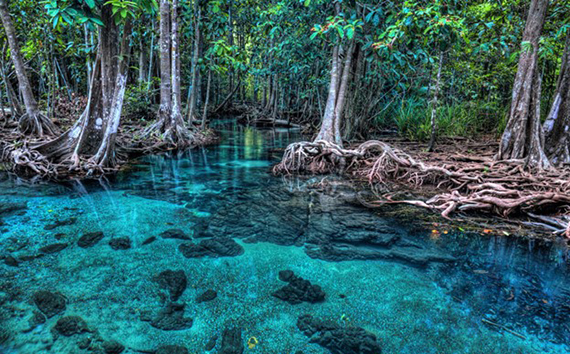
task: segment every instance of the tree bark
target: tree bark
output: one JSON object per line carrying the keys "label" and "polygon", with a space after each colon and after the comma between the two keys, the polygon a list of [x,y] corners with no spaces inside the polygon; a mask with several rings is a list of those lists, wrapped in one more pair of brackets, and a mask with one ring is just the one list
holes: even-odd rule
{"label": "tree bark", "polygon": [[206,90],[206,94],[204,103],[203,116],[202,114],[201,128],[204,129],[207,123],[208,109],[209,100],[212,77],[211,68],[208,72],[207,86]]}
{"label": "tree bark", "polygon": [[[91,80],[87,107],[73,127],[52,141],[35,146],[36,150],[55,163],[68,164],[70,170],[82,168],[90,173],[105,168],[114,168],[117,162],[115,151],[115,140],[120,122],[126,88],[130,50],[129,42],[132,26],[130,19],[124,26],[122,38],[119,38],[119,30],[112,15],[110,5],[105,5],[102,9],[101,18],[104,24],[99,30],[99,46]],[[81,167],[81,158],[88,161]]]}
{"label": "tree bark", "polygon": [[528,167],[548,168],[550,164],[544,152],[541,136],[542,132],[535,127],[540,124],[540,101],[536,99],[541,94],[535,90],[540,90],[540,80],[538,66],[538,59],[539,41],[546,17],[549,0],[532,0],[523,36],[522,52],[519,59],[518,68],[513,87],[511,107],[508,122],[500,143],[497,159],[526,159]]}
{"label": "tree bark", "polygon": [[32,135],[43,136],[44,134],[51,135],[55,133],[56,129],[51,120],[40,112],[28,77],[21,54],[14,25],[8,9],[7,0],[0,0],[0,15],[6,34],[7,39],[11,52],[11,56],[14,66],[25,107],[26,113],[19,118],[19,126],[22,133]]}
{"label": "tree bark", "polygon": [[570,29],[567,33],[564,52],[562,57],[560,71],[555,91],[553,103],[547,118],[544,124],[545,140],[545,149],[548,156],[553,164],[570,164],[570,63]]}
{"label": "tree bark", "polygon": [[170,0],[160,0],[160,71],[161,82],[160,85],[160,102],[159,115],[161,120],[168,120],[171,112],[172,98],[171,73],[172,75],[171,58],[171,45]]}
{"label": "tree bark", "polygon": [[437,114],[438,101],[440,90],[441,77],[443,64],[443,60],[444,56],[443,52],[440,52],[439,59],[438,70],[436,78],[434,93],[432,104],[431,119],[431,132],[430,141],[428,147],[428,152],[432,152],[435,147],[437,126],[436,122]]}
{"label": "tree bark", "polygon": [[340,46],[336,44],[333,48],[332,57],[331,75],[329,87],[329,92],[320,130],[315,140],[316,141],[322,140],[330,142],[334,142],[336,137],[335,130],[335,121],[334,117],[338,87],[339,56]]}
{"label": "tree bark", "polygon": [[352,39],[348,50],[346,54],[345,62],[337,98],[335,108],[335,143],[340,146],[342,146],[341,125],[342,120],[344,111],[347,92],[348,88],[349,80],[351,76],[351,70],[353,54],[355,47],[355,41]]}
{"label": "tree bark", "polygon": [[198,87],[199,83],[199,68],[198,63],[200,55],[200,48],[201,34],[200,30],[201,18],[201,9],[199,5],[199,0],[194,0],[195,27],[194,42],[194,51],[192,61],[192,73],[191,84],[190,91],[191,89],[188,111],[188,123],[191,124],[195,120],[195,116],[194,118],[197,102],[197,97],[199,93]]}

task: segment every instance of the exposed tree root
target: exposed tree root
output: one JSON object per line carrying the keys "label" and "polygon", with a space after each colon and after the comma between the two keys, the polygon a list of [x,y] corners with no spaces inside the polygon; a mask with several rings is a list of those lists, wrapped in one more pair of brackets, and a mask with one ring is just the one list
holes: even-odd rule
{"label": "exposed tree root", "polygon": [[0,161],[4,161],[8,169],[20,176],[27,178],[41,178],[59,181],[71,179],[98,178],[104,175],[115,173],[126,163],[129,157],[155,153],[171,150],[194,147],[207,144],[216,140],[216,134],[210,130],[192,132],[192,141],[188,140],[183,144],[174,144],[170,141],[165,141],[162,136],[152,135],[143,140],[137,140],[143,128],[130,126],[128,130],[120,128],[117,138],[117,154],[98,153],[92,156],[84,155],[77,151],[75,141],[70,135],[73,129],[51,141],[31,140],[20,134],[15,130],[9,134],[6,131],[0,139]]}
{"label": "exposed tree root", "polygon": [[[526,161],[520,160],[495,161],[487,157],[454,156],[461,161],[447,161],[447,164],[435,164],[421,162],[401,150],[379,141],[368,141],[352,149],[344,149],[335,144],[324,141],[292,143],[286,150],[282,161],[272,169],[277,174],[309,173],[316,174],[344,171],[356,177],[365,178],[373,185],[393,182],[415,187],[434,186],[439,193],[426,201],[418,200],[393,200],[389,194],[380,195],[381,200],[366,203],[370,208],[387,203],[405,203],[439,211],[447,219],[454,213],[475,211],[492,213],[505,218],[516,215],[526,215],[556,228],[557,233],[564,233],[570,238],[570,169],[555,169],[532,171],[526,167]],[[542,219],[545,215],[553,215],[547,219]],[[442,159],[437,155],[436,160]]]}
{"label": "exposed tree root", "polygon": [[19,120],[19,126],[22,133],[33,136],[37,136],[41,137],[45,135],[55,135],[56,131],[56,127],[50,119],[39,111],[32,113],[26,113],[21,116]]}

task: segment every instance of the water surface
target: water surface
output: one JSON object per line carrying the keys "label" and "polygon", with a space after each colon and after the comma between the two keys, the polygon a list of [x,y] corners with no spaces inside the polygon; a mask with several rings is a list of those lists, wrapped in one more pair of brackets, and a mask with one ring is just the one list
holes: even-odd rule
{"label": "water surface", "polygon": [[[500,236],[467,234],[458,230],[442,229],[436,234],[414,222],[414,214],[404,207],[400,218],[359,207],[352,187],[334,178],[283,179],[267,173],[280,154],[274,151],[302,137],[291,131],[263,131],[223,124],[223,138],[219,145],[180,154],[145,157],[114,179],[85,183],[31,185],[5,176],[0,183],[0,256],[5,259],[0,265],[0,353],[88,353],[98,350],[104,342],[115,341],[126,347],[124,353],[149,353],[164,345],[183,345],[192,353],[219,353],[224,329],[239,328],[246,353],[331,353],[328,349],[312,342],[297,326],[298,317],[306,314],[334,323],[340,328],[359,327],[376,336],[385,353],[567,353],[570,342],[570,290],[566,247]],[[287,269],[321,287],[326,296],[324,302],[291,304],[271,295],[287,284],[279,279],[279,272]],[[192,319],[192,325],[180,330],[165,330],[151,326],[152,320],[172,302],[184,305],[182,319]],[[196,258],[186,258],[180,246],[219,238],[235,240],[225,256],[204,254]],[[187,285],[174,301],[161,284],[159,274],[167,270],[185,272]],[[40,311],[34,297],[43,290],[64,298],[65,309],[50,317]],[[78,315],[87,325],[86,331],[65,337],[55,329],[59,319]],[[77,243],[84,234],[102,232],[102,240],[85,249]],[[160,237],[164,230],[180,229],[189,240]],[[217,296],[213,301],[196,301],[207,290],[216,290]],[[122,250],[120,240],[128,238],[132,247]],[[208,352],[205,348],[216,336],[215,346]]]}

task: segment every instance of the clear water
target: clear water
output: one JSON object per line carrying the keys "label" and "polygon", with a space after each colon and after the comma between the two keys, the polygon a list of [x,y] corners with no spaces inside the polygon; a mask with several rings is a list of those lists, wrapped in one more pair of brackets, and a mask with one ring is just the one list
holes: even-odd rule
{"label": "clear water", "polygon": [[[242,327],[242,343],[255,336],[258,344],[244,352],[271,353],[330,353],[326,349],[312,342],[297,328],[297,317],[307,314],[337,323],[341,327],[358,326],[376,335],[385,353],[568,353],[570,342],[570,287],[567,249],[563,246],[488,235],[466,234],[456,230],[434,234],[413,221],[422,214],[402,208],[400,217],[387,216],[380,211],[370,211],[356,205],[353,188],[329,176],[325,185],[318,179],[281,179],[267,173],[279,155],[272,151],[300,138],[295,132],[250,130],[229,123],[224,126],[221,144],[175,156],[157,156],[140,159],[131,169],[108,181],[32,186],[5,176],[0,182],[1,224],[0,257],[10,256],[20,261],[18,268],[0,263],[0,353],[88,353],[79,347],[89,338],[118,341],[127,348],[124,353],[148,353],[165,344],[183,345],[192,353],[206,353],[205,344],[214,336],[220,337],[211,353],[219,353],[224,327]],[[156,313],[166,304],[165,294],[156,281],[157,274],[167,269],[185,271],[189,284],[177,301],[186,305],[185,316],[193,319],[192,328],[168,332],[151,326],[144,318]],[[245,252],[237,257],[184,258],[177,246],[189,241],[159,238],[144,246],[143,241],[175,227],[198,240],[208,236],[232,236]],[[327,299],[321,303],[290,304],[270,295],[285,284],[278,279],[278,272],[287,269],[322,287]],[[67,300],[66,310],[41,323],[34,319],[38,312],[32,297],[40,289],[61,293]],[[54,336],[53,327],[62,316],[80,316],[91,331],[70,336]],[[103,231],[105,237],[92,248],[78,248],[77,239],[87,232]],[[116,251],[109,246],[110,239],[130,237],[133,248]],[[41,248],[54,243],[67,243],[65,250],[35,258]],[[397,237],[396,244],[369,243],[367,236],[379,234]],[[210,288],[219,294],[214,301],[197,303],[195,298]],[[324,252],[331,241],[338,253]],[[483,322],[497,323],[510,331]]]}

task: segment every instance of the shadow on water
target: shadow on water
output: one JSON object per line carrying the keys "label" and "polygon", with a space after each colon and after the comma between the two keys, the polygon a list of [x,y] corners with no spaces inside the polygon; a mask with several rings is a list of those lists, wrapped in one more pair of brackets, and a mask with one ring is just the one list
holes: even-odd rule
{"label": "shadow on water", "polygon": [[[361,327],[374,334],[387,353],[517,353],[566,352],[570,343],[570,289],[567,246],[552,243],[453,231],[435,235],[415,224],[408,208],[396,209],[407,217],[383,217],[358,205],[354,187],[337,177],[280,179],[268,173],[288,143],[302,138],[297,132],[285,130],[255,130],[226,121],[219,124],[223,137],[219,145],[190,151],[145,157],[133,162],[129,169],[108,180],[62,185],[27,186],[4,176],[0,183],[0,256],[4,258],[0,271],[3,280],[0,289],[0,353],[82,353],[118,340],[132,353],[151,350],[165,344],[179,344],[199,353],[213,343],[214,353],[223,343],[214,339],[230,327],[241,327],[243,343],[255,336],[257,349],[264,353],[322,353],[335,350],[307,337],[297,327],[298,317],[307,314],[337,323],[333,332],[342,337],[346,328]],[[282,285],[277,272],[287,269],[321,286],[326,295],[325,302],[291,305],[270,295]],[[33,298],[41,291],[64,294],[66,308],[50,318]],[[59,321],[70,316],[79,316],[87,322],[88,330],[56,336]],[[160,272],[171,269],[166,293],[161,287]],[[210,302],[194,301],[206,292],[218,295]],[[172,289],[182,294],[173,306]],[[183,325],[187,326],[170,332],[169,326]]]}

